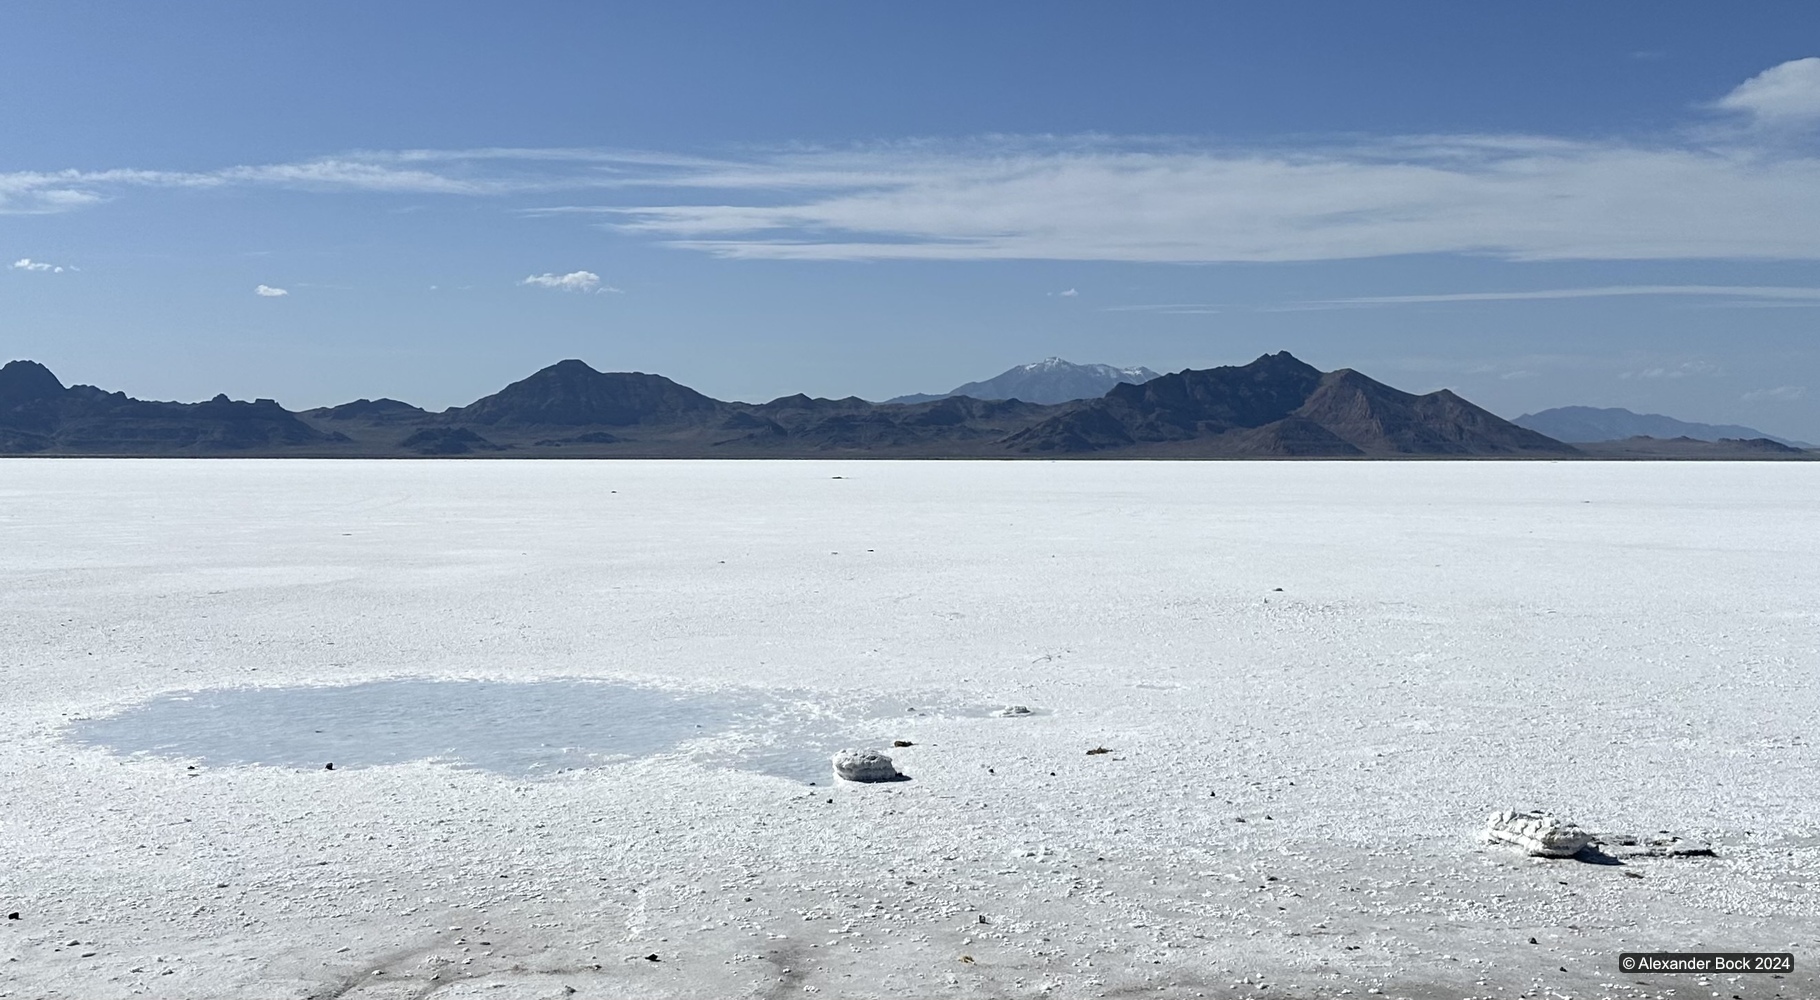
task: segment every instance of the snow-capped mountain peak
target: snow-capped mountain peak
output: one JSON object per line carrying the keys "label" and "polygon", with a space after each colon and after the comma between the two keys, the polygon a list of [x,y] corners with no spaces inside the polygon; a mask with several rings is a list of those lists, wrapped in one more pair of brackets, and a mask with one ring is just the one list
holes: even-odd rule
{"label": "snow-capped mountain peak", "polygon": [[952,396],[968,396],[980,399],[1018,399],[1028,402],[1050,404],[1101,396],[1119,383],[1143,383],[1160,374],[1142,366],[1120,368],[1103,364],[1075,364],[1058,357],[1050,357],[1040,361],[1014,367],[990,379],[965,384],[945,394],[898,397],[890,402],[916,402]]}

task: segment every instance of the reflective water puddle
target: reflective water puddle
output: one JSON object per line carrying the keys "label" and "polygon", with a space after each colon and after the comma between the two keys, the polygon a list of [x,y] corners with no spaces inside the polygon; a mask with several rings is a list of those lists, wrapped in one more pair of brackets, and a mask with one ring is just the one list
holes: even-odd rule
{"label": "reflective water puddle", "polygon": [[341,686],[218,689],[161,696],[115,715],[72,723],[70,738],[124,754],[151,754],[211,764],[343,769],[430,760],[517,776],[538,776],[636,758],[683,752],[705,763],[804,781],[830,781],[829,754],[857,742],[846,722],[945,714],[978,715],[978,711],[949,712],[894,700],[872,702],[838,711],[804,698],[768,692],[685,692],[613,682],[570,680],[519,682],[400,679]]}

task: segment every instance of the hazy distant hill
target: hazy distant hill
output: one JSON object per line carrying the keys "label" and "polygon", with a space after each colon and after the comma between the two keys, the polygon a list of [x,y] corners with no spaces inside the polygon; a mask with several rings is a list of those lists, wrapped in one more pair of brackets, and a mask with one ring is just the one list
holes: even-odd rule
{"label": "hazy distant hill", "polygon": [[388,398],[373,400],[362,398],[352,402],[330,407],[322,407],[302,412],[304,416],[327,420],[363,420],[387,422],[402,422],[420,420],[429,416],[428,412],[410,404]]}
{"label": "hazy distant hill", "polygon": [[1685,436],[1669,439],[1638,436],[1621,440],[1583,443],[1576,446],[1590,456],[1598,458],[1623,459],[1728,460],[1812,459],[1815,454],[1762,437],[1747,439],[1727,438],[1711,441]]}
{"label": "hazy distant hill", "polygon": [[1660,414],[1640,414],[1621,408],[1598,408],[1570,405],[1519,416],[1512,422],[1568,443],[1585,443],[1622,440],[1637,437],[1667,440],[1683,437],[1712,442],[1728,439],[1766,439],[1794,447],[1813,447],[1803,443],[1782,438],[1748,427],[1736,425],[1716,425],[1686,422]]}
{"label": "hazy distant hill", "polygon": [[962,396],[985,400],[1015,399],[1030,403],[1051,404],[1099,397],[1116,385],[1123,383],[1141,383],[1158,377],[1158,373],[1144,367],[1119,368],[1102,364],[1079,365],[1054,357],[1042,361],[1015,367],[987,380],[964,384],[945,394],[915,394],[897,397],[886,402],[894,404],[921,403],[949,397]]}

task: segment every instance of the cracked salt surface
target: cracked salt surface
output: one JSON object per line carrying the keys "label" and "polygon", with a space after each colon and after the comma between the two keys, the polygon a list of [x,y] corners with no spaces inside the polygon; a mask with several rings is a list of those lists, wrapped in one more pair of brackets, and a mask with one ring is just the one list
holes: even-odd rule
{"label": "cracked salt surface", "polygon": [[[603,681],[561,680],[514,682],[408,678],[346,685],[218,689],[162,695],[111,716],[72,723],[71,739],[126,754],[151,754],[216,766],[247,765],[350,769],[425,760],[514,776],[550,775],[631,758],[681,753],[708,762],[806,782],[829,778],[828,753],[850,741],[829,711],[801,699],[749,691],[686,691]],[[872,706],[864,714],[879,717],[881,706]]]}

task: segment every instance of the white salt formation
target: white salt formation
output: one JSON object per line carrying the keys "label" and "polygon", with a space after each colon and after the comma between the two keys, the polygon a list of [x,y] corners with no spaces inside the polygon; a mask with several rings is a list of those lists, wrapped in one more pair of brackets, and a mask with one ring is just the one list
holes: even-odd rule
{"label": "white salt formation", "polygon": [[1492,815],[1488,821],[1487,835],[1491,840],[1516,846],[1532,856],[1555,857],[1573,856],[1591,841],[1592,836],[1577,825],[1539,811],[1522,812],[1514,811],[1502,811]]}
{"label": "white salt formation", "polygon": [[876,750],[843,749],[832,756],[832,764],[837,777],[845,780],[861,782],[900,781],[904,777],[895,767],[890,757]]}
{"label": "white salt formation", "polygon": [[992,717],[1005,718],[1026,716],[1034,714],[1028,707],[1021,705],[1010,705],[991,712]]}

